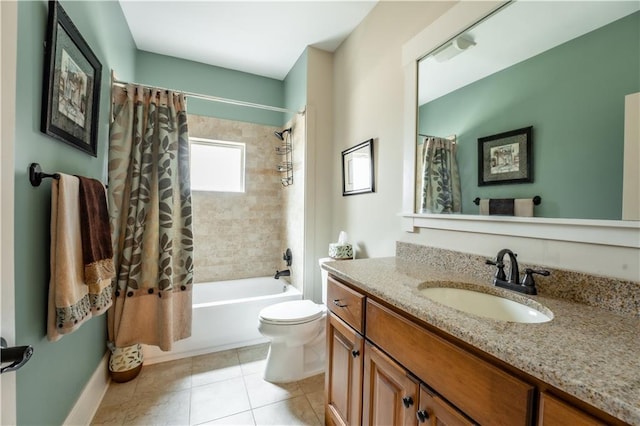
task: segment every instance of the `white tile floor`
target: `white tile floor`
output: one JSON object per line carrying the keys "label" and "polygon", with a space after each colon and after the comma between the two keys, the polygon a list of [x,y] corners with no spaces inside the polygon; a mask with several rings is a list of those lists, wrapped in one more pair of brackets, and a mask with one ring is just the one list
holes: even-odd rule
{"label": "white tile floor", "polygon": [[144,366],[139,376],[131,382],[121,384],[112,382],[91,424],[94,425],[297,425],[324,425],[324,375],[319,375],[297,382],[276,385],[263,380],[261,376],[269,345],[258,345],[163,363]]}

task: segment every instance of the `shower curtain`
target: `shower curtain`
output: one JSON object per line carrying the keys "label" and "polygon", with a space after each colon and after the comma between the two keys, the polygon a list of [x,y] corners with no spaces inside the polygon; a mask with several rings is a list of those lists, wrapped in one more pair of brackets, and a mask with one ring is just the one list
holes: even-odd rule
{"label": "shower curtain", "polygon": [[461,197],[460,180],[456,157],[456,142],[447,139],[434,137],[428,137],[424,139],[422,155],[423,167],[421,213],[461,213]]}
{"label": "shower curtain", "polygon": [[129,85],[125,87],[113,87],[113,122],[110,128],[110,137],[108,171],[109,179],[108,196],[116,272],[114,283],[114,303],[108,314],[108,330],[110,343],[118,349],[141,343],[158,346],[163,350],[170,350],[173,342],[191,336],[191,295],[193,275],[193,251],[192,212],[189,176],[189,151],[186,108],[184,94]]}

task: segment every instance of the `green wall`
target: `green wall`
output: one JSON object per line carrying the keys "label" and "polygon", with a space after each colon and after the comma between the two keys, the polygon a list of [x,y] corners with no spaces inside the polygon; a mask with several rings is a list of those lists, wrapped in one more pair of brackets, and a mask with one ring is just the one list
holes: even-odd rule
{"label": "green wall", "polygon": [[[148,85],[152,85],[190,92],[284,108],[284,90],[282,81],[274,79],[214,66],[138,50],[136,58],[136,82]],[[275,126],[281,126],[284,120],[283,113],[206,101],[194,98],[188,98],[187,109],[189,113]],[[117,79],[124,80],[117,72]]]}
{"label": "green wall", "polygon": [[46,340],[46,324],[49,269],[49,229],[51,192],[49,179],[36,189],[28,183],[27,168],[31,162],[39,162],[46,172],[56,171],[105,179],[108,135],[109,87],[109,69],[114,67],[122,78],[134,78],[135,47],[118,3],[111,1],[98,1],[86,2],[62,1],[62,5],[103,66],[98,150],[99,157],[95,158],[39,132],[43,65],[43,43],[46,31],[48,7],[46,1],[26,1],[18,3],[18,34],[15,166],[15,293],[17,345],[32,345],[35,350],[33,357],[17,374],[17,420],[19,425],[51,425],[62,424],[105,353],[106,347],[106,318],[102,316],[92,319],[75,332],[54,343]]}
{"label": "green wall", "polygon": [[[106,316],[92,319],[75,332],[53,343],[46,339],[46,326],[49,265],[51,183],[48,179],[36,189],[28,181],[27,170],[30,163],[39,162],[45,171],[84,175],[106,181],[109,121],[110,69],[115,70],[118,79],[263,104],[298,109],[302,107],[306,99],[306,52],[301,56],[286,82],[137,50],[119,5],[113,1],[79,1],[63,0],[61,4],[100,61],[103,67],[98,136],[98,157],[94,158],[40,132],[40,117],[43,63],[43,43],[46,29],[48,8],[46,0],[18,2],[18,35],[15,167],[15,267],[16,345],[33,345],[35,352],[33,358],[17,373],[17,420],[20,425],[49,425],[62,424],[106,352]],[[286,117],[280,113],[189,99],[188,110],[192,113],[277,126],[282,126]]]}
{"label": "green wall", "polygon": [[[446,136],[456,133],[459,142],[458,158],[461,175],[463,213],[476,214],[479,208],[471,203],[474,198],[522,198],[540,195],[543,203],[536,207],[536,216],[568,218],[621,219],[624,112],[624,95],[640,91],[640,14],[638,12],[550,50],[426,104],[419,108],[419,133]],[[477,187],[477,138],[482,137],[533,125],[534,183]]]}
{"label": "green wall", "polygon": [[[294,111],[299,111],[303,109],[307,102],[307,78],[308,56],[308,48],[306,48],[288,73],[284,80],[284,92],[285,108]],[[294,113],[287,113],[285,116],[285,122],[291,119]]]}

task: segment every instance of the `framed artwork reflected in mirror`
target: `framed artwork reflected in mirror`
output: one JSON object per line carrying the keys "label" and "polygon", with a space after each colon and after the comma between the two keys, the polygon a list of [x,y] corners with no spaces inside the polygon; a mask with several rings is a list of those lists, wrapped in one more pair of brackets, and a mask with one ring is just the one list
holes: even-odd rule
{"label": "framed artwork reflected in mirror", "polygon": [[478,186],[515,183],[528,183],[533,182],[532,169],[532,126],[484,137],[478,139]]}

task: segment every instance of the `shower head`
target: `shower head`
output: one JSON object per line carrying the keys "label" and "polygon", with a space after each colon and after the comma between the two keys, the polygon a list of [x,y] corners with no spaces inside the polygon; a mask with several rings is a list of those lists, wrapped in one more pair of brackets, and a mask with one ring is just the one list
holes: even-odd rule
{"label": "shower head", "polygon": [[288,128],[281,131],[282,132],[275,131],[274,133],[277,138],[284,141],[284,134],[288,132],[290,133],[292,129],[293,128]]}

